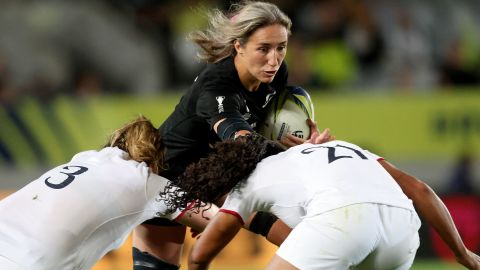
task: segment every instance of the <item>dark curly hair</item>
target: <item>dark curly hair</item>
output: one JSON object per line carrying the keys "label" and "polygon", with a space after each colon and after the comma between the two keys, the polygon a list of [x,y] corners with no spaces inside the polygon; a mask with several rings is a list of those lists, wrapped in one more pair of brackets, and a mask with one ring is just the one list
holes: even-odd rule
{"label": "dark curly hair", "polygon": [[198,202],[195,206],[198,210],[202,207],[216,202],[226,194],[230,192],[240,181],[244,180],[253,172],[258,162],[267,157],[281,152],[285,150],[283,146],[275,142],[268,140],[255,132],[249,135],[240,137],[235,140],[230,140],[216,143],[213,148],[213,151],[206,157],[188,166],[184,173],[178,177],[174,184],[171,182],[161,194],[161,197],[166,200],[168,206],[171,211],[175,209],[182,209],[192,202]]}

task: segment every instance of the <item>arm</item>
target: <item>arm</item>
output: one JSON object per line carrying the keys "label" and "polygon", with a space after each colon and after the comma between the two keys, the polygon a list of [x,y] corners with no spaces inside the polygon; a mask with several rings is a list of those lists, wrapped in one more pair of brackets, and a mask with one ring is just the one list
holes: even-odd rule
{"label": "arm", "polygon": [[458,262],[470,269],[480,269],[480,257],[469,250],[465,246],[446,207],[441,200],[428,185],[416,178],[398,169],[386,161],[381,160],[380,163],[399,185],[405,194],[412,200],[416,210],[419,214],[440,236],[454,253]]}
{"label": "arm", "polygon": [[219,212],[211,221],[199,239],[194,244],[190,253],[189,258],[188,269],[194,270],[207,269],[213,259],[235,236],[242,227],[240,220],[236,217],[227,213]]}
{"label": "arm", "polygon": [[[266,239],[271,243],[277,246],[280,246],[288,236],[292,229],[280,219],[277,219],[272,225],[269,229],[267,234],[265,236]],[[250,227],[252,221],[255,217],[257,213],[256,211],[253,215],[252,214],[246,223],[245,222],[244,228],[254,233],[260,234],[258,232],[254,232]]]}
{"label": "arm", "polygon": [[218,211],[218,207],[212,203],[210,206],[201,208],[199,212],[195,211],[195,208],[191,208],[186,210],[179,215],[175,220],[176,221],[191,228],[192,232],[196,234],[201,233],[205,228],[210,220],[215,216]]}
{"label": "arm", "polygon": [[[310,128],[310,139],[306,140],[299,138],[291,134],[287,134],[287,136],[283,137],[280,141],[281,144],[287,147],[291,147],[305,143],[319,144],[334,140],[335,140],[335,136],[330,134],[330,129],[326,128],[322,133],[320,133],[317,126],[310,118],[306,120]],[[234,139],[240,136],[244,136],[252,132],[248,130],[239,130],[235,132]],[[214,128],[215,132],[218,133],[218,126],[226,119],[224,118],[215,123]]]}
{"label": "arm", "polygon": [[[250,134],[251,132],[250,130],[240,129],[241,130],[237,130],[234,134],[234,138],[236,138],[240,136],[244,136]],[[226,118],[223,118],[215,123],[213,127],[216,134],[217,133],[218,135],[218,129],[220,124],[226,120]]]}

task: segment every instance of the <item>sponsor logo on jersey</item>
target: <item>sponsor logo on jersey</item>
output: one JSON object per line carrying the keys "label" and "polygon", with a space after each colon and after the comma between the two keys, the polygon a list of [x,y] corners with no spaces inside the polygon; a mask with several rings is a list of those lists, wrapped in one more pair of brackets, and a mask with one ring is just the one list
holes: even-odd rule
{"label": "sponsor logo on jersey", "polygon": [[299,138],[302,138],[303,140],[304,136],[303,131],[301,130],[296,130],[298,131],[293,131],[291,134]]}
{"label": "sponsor logo on jersey", "polygon": [[217,96],[216,99],[218,103],[218,112],[220,113],[224,112],[224,110],[223,101],[225,100],[225,96]]}

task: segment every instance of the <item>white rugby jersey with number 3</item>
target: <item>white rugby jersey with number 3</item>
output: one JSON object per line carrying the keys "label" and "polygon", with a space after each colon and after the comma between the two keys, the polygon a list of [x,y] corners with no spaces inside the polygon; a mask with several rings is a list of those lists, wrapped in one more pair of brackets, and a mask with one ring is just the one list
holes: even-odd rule
{"label": "white rugby jersey with number 3", "polygon": [[[165,216],[165,203],[157,200],[159,191],[165,186],[168,180],[150,172],[146,164],[130,160],[127,153],[117,148],[106,147],[100,151],[88,151],[77,154],[69,163],[61,165],[47,172],[23,188],[0,201],[0,269],[63,269],[89,269],[107,252],[120,246],[126,239],[133,228],[148,219],[158,216],[163,216],[172,219],[179,213]],[[10,263],[10,268],[5,267]]]}

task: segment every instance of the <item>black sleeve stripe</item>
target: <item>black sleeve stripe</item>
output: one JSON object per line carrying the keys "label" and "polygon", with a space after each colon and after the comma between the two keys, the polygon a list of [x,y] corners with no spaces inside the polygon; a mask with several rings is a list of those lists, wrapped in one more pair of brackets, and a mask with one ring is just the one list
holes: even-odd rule
{"label": "black sleeve stripe", "polygon": [[233,118],[227,118],[219,124],[217,131],[219,137],[223,142],[223,140],[232,139],[236,132],[242,130],[248,130],[252,132],[253,132],[253,129],[243,118],[237,117]]}

